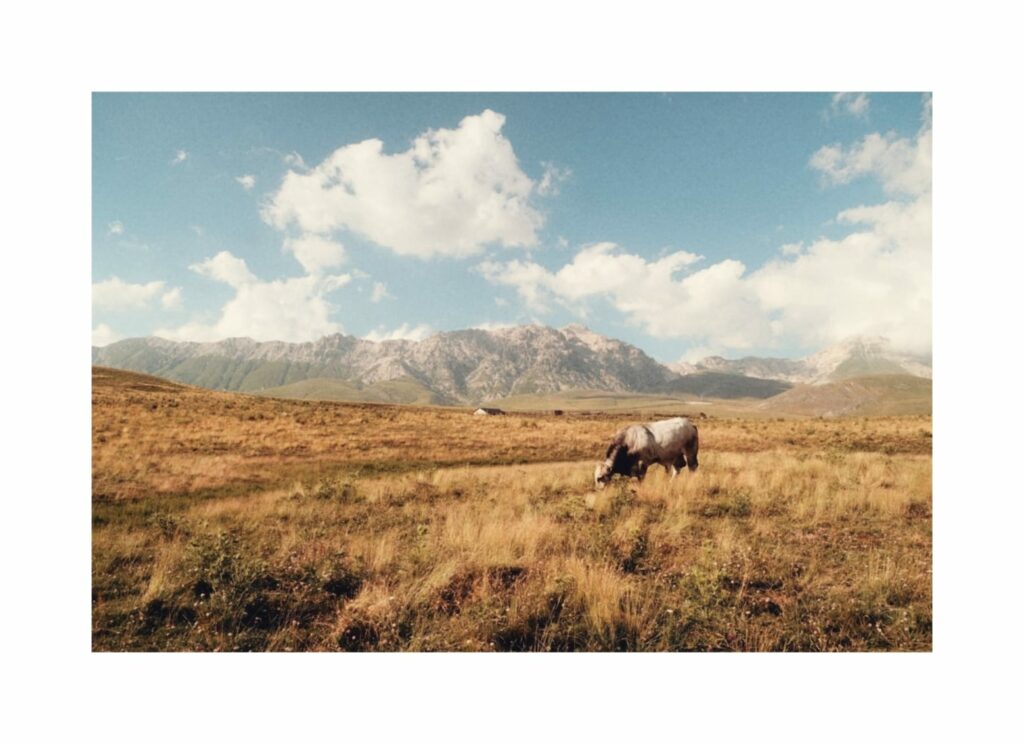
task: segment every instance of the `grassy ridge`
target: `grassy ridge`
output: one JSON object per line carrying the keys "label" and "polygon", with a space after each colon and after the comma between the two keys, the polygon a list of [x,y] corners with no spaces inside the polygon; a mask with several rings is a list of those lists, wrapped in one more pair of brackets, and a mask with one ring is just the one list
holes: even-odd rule
{"label": "grassy ridge", "polygon": [[844,415],[875,416],[930,415],[932,404],[932,380],[903,374],[882,374],[863,377],[858,377],[836,382],[812,386],[805,385],[796,387],[761,404],[762,409],[772,412],[811,415]]}
{"label": "grassy ridge", "polygon": [[665,386],[668,391],[674,393],[683,393],[697,396],[729,399],[736,398],[769,398],[792,388],[792,383],[776,380],[772,380],[718,372],[697,372],[672,381]]}
{"label": "grassy ridge", "polygon": [[557,393],[523,394],[487,401],[484,405],[495,406],[512,411],[549,411],[556,410],[601,412],[630,411],[645,411],[655,413],[667,413],[673,411],[695,411],[702,406],[714,405],[716,401],[701,401],[692,396],[678,396],[655,394],[614,393],[603,391],[578,390]]}
{"label": "grassy ridge", "polygon": [[263,396],[288,399],[384,403],[420,405],[448,405],[452,402],[414,380],[406,378],[378,382],[370,385],[329,378],[315,378],[296,382],[287,385],[265,389],[258,393]]}

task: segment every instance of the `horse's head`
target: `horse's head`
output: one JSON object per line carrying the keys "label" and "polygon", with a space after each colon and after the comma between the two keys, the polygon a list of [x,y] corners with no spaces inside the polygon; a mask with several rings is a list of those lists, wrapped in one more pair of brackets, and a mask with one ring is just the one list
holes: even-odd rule
{"label": "horse's head", "polygon": [[613,444],[609,449],[605,460],[596,465],[594,475],[595,485],[597,489],[602,489],[606,484],[610,482],[613,476],[617,472],[621,472],[621,467],[617,470],[616,466],[623,458],[626,452],[626,447],[621,444]]}

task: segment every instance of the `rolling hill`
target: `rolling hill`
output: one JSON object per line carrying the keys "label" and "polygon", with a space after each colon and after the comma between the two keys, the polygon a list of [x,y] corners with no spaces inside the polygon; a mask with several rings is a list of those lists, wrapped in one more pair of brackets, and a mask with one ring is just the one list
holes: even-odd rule
{"label": "rolling hill", "polygon": [[739,375],[715,372],[700,372],[680,377],[667,383],[661,388],[668,393],[680,393],[707,398],[769,398],[790,389],[792,385],[786,382]]}
{"label": "rolling hill", "polygon": [[778,413],[823,416],[856,415],[870,416],[889,415],[930,415],[932,408],[932,380],[900,374],[884,374],[851,378],[821,385],[800,385],[758,404],[760,409]]}
{"label": "rolling hill", "polygon": [[454,401],[436,393],[415,380],[408,378],[382,381],[367,385],[357,382],[326,378],[313,378],[262,390],[258,394],[262,396],[289,399],[386,403],[420,405],[454,405]]}

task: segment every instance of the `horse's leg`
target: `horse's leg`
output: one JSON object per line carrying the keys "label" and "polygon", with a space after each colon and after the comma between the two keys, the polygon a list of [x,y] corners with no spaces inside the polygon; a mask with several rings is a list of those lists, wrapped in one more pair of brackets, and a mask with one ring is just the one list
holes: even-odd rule
{"label": "horse's leg", "polygon": [[671,476],[673,480],[678,473],[686,464],[686,462],[681,452],[675,459],[672,463],[671,470]]}
{"label": "horse's leg", "polygon": [[686,462],[688,469],[692,472],[697,470],[699,465],[698,460],[698,445],[696,441],[687,447],[685,452],[686,456]]}

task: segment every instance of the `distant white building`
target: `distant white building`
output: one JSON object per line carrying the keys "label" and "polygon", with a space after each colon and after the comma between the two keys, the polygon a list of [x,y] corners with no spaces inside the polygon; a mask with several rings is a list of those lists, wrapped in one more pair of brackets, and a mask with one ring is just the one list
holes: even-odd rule
{"label": "distant white building", "polygon": [[490,408],[482,407],[477,409],[474,413],[474,415],[482,416],[505,415],[505,413],[503,410],[496,408]]}

